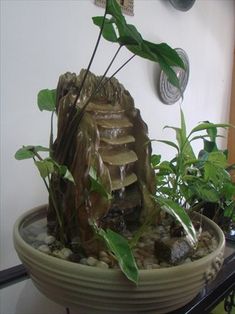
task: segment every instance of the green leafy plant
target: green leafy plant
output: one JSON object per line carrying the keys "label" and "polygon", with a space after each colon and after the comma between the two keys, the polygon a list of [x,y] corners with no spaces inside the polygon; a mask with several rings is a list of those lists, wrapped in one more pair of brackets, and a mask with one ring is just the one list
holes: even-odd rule
{"label": "green leafy plant", "polygon": [[[176,156],[171,161],[161,161],[161,155],[152,155],[152,166],[155,168],[157,185],[156,201],[160,203],[171,215],[175,216],[182,225],[185,231],[193,241],[196,241],[190,220],[188,219],[186,211],[191,210],[202,210],[208,202],[215,204],[219,208],[224,208],[224,212],[231,210],[234,206],[235,186],[228,171],[227,156],[226,151],[219,150],[216,143],[216,139],[221,135],[218,135],[218,129],[223,128],[227,128],[231,125],[225,124],[215,124],[207,121],[200,123],[187,134],[184,116],[181,109],[181,127],[166,126],[165,128],[169,128],[174,130],[176,135],[176,142],[162,140],[158,141],[176,149]],[[194,152],[191,143],[196,140],[202,140],[204,146],[197,156]]]}
{"label": "green leafy plant", "polygon": [[[69,124],[65,131],[60,145],[62,145],[64,150],[64,155],[67,156],[72,143],[73,135],[77,132],[79,125],[83,118],[86,107],[100,89],[130,61],[136,56],[144,58],[159,64],[161,68],[166,74],[170,83],[180,89],[178,78],[175,73],[173,67],[185,67],[177,52],[165,43],[157,44],[148,41],[143,38],[134,25],[127,23],[121,11],[119,4],[114,0],[107,0],[104,16],[93,17],[93,21],[100,29],[96,44],[84,76],[79,88],[76,92],[75,99],[71,105],[73,108],[68,117]],[[53,131],[53,119],[56,112],[56,103],[57,99],[56,90],[43,89],[39,92],[37,100],[40,111],[47,111],[51,112],[51,124],[50,131],[49,148],[38,146],[24,146],[16,152],[15,157],[18,160],[33,158],[34,163],[37,168],[49,194],[49,201],[52,205],[55,211],[59,227],[58,234],[59,240],[65,244],[69,244],[64,231],[65,224],[63,210],[57,196],[59,191],[55,191],[52,184],[54,180],[65,180],[73,184],[77,184],[66,165],[60,163],[55,157]],[[98,227],[94,221],[91,223],[97,235],[103,238],[108,248],[117,259],[122,270],[129,279],[136,283],[138,279],[138,274],[137,267],[128,242],[120,235],[109,229],[105,230]],[[110,42],[118,44],[118,48],[97,85],[88,99],[86,99],[82,106],[78,107],[77,104],[87,78],[102,36]],[[110,200],[111,196],[102,184],[95,168],[91,168],[89,172],[90,186],[89,194],[94,191],[106,198]],[[124,46],[132,53],[131,57],[107,78],[106,76],[118,54]],[[43,158],[40,153],[48,153],[47,157]]]}

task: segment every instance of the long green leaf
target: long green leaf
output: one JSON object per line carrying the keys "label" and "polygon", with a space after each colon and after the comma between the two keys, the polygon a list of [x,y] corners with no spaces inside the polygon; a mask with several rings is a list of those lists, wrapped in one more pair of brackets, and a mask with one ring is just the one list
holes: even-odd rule
{"label": "long green leaf", "polygon": [[156,199],[163,207],[163,209],[167,209],[168,212],[178,220],[184,229],[186,233],[190,239],[193,245],[196,245],[197,241],[197,237],[196,232],[191,220],[188,215],[185,211],[184,208],[179,205],[170,199],[168,199],[161,197],[156,197]]}
{"label": "long green leaf", "polygon": [[186,69],[182,60],[175,49],[172,49],[168,44],[164,43],[157,44],[144,40],[144,43],[149,46],[150,51],[156,55],[158,59],[159,56],[163,57],[162,58],[168,65],[183,68],[181,69]]}
{"label": "long green leaf", "polygon": [[118,261],[120,267],[122,271],[126,276],[127,278],[136,284],[138,283],[139,274],[138,273],[138,269],[131,249],[127,240],[119,234],[109,229],[105,230],[99,228],[98,233],[103,239],[104,239],[106,244],[110,250],[114,254]]}
{"label": "long green leaf", "polygon": [[204,130],[212,129],[217,128],[227,128],[233,126],[229,124],[215,124],[207,122],[205,123],[201,123],[197,126],[192,129],[189,135],[189,136],[196,132]]}
{"label": "long green leaf", "polygon": [[157,140],[157,141],[168,145],[174,148],[179,152],[179,148],[178,147],[174,142],[166,140]]}
{"label": "long green leaf", "polygon": [[175,72],[169,64],[160,56],[158,56],[158,61],[161,68],[164,73],[166,74],[168,81],[180,91],[182,96],[183,96],[178,78]]}
{"label": "long green leaf", "polygon": [[[183,62],[175,50],[173,49],[165,43],[157,44],[152,43],[143,39],[141,35],[138,31],[135,26],[131,24],[127,24],[125,19],[121,11],[120,5],[114,0],[106,1],[106,13],[112,16],[111,22],[115,24],[118,30],[119,34],[119,43],[126,46],[126,48],[130,50],[134,54],[152,61],[158,62],[161,68],[167,76],[170,83],[175,86],[180,90],[180,86],[178,78],[175,73],[173,66],[184,68]],[[110,39],[108,35],[108,40]],[[100,24],[100,20],[98,23]]]}
{"label": "long green leaf", "polygon": [[125,19],[121,11],[121,7],[120,6],[117,2],[116,0],[110,0],[106,1],[106,13],[112,15],[116,22],[123,23],[123,24],[125,23]]}
{"label": "long green leaf", "polygon": [[187,135],[186,126],[184,114],[182,109],[180,107],[180,116],[181,126],[182,142],[185,142],[186,140]]}
{"label": "long green leaf", "polygon": [[133,37],[128,36],[124,35],[126,36],[120,36],[118,39],[119,44],[125,46],[137,45],[138,44],[135,39],[131,38]]}
{"label": "long green leaf", "polygon": [[[105,18],[102,34],[105,39],[111,42],[116,42],[118,41],[118,37],[117,37],[115,29],[113,25],[112,20]],[[103,23],[103,16],[97,16],[92,18],[94,24],[101,28]]]}

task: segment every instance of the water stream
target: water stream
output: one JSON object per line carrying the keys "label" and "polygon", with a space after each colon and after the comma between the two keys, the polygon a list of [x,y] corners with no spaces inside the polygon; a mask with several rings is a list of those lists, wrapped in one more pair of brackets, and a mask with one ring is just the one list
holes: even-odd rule
{"label": "water stream", "polygon": [[125,191],[124,180],[126,176],[126,172],[125,165],[121,165],[120,167],[119,165],[120,174],[120,178],[122,186],[120,190],[119,191],[119,197],[122,201],[124,199],[125,195]]}

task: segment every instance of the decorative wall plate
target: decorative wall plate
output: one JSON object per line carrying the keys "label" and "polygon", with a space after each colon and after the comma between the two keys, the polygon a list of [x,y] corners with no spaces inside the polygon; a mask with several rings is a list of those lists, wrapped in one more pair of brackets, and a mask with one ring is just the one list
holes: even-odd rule
{"label": "decorative wall plate", "polygon": [[[121,7],[123,13],[125,13],[125,14],[133,16],[134,14],[134,0],[118,0],[119,3]],[[104,7],[106,6],[106,0],[95,0],[95,4],[99,6]]]}
{"label": "decorative wall plate", "polygon": [[[165,74],[162,70],[160,74],[159,87],[159,92],[161,101],[165,104],[169,105],[173,104],[178,101],[181,97],[181,94],[179,90],[168,81],[166,74]],[[186,53],[183,49],[179,48],[175,49],[181,58],[185,66],[185,70],[182,69],[178,67],[173,67],[174,70],[178,78],[182,93],[185,91],[188,82],[189,74],[189,62],[188,57]]]}
{"label": "decorative wall plate", "polygon": [[196,0],[169,0],[173,7],[178,10],[183,11],[187,11],[194,5],[195,1]]}

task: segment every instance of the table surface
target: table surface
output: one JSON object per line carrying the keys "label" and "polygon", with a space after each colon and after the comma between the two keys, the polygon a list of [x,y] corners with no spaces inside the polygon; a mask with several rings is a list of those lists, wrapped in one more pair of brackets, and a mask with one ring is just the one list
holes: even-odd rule
{"label": "table surface", "polygon": [[[28,277],[24,268],[22,265],[0,272],[0,314],[50,314],[54,313],[59,314],[66,314],[66,309],[63,307],[50,300],[40,293],[34,286],[32,282]],[[232,289],[235,289],[235,243],[227,241],[226,247],[224,264],[217,277],[213,282],[207,285],[195,299],[181,309],[170,313],[171,314],[199,314],[208,313],[222,300],[227,296]],[[78,314],[78,312],[74,313],[71,309],[70,314]]]}

